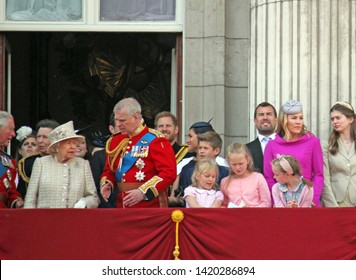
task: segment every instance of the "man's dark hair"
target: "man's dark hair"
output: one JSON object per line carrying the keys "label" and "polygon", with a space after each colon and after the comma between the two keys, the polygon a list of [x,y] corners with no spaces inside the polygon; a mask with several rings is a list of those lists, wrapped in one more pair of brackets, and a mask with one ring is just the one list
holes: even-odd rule
{"label": "man's dark hair", "polygon": [[271,104],[267,102],[263,102],[259,104],[258,104],[256,108],[255,107],[254,115],[254,119],[256,118],[257,114],[257,109],[261,107],[272,107],[273,109],[273,111],[276,118],[277,116],[277,112],[274,106]]}

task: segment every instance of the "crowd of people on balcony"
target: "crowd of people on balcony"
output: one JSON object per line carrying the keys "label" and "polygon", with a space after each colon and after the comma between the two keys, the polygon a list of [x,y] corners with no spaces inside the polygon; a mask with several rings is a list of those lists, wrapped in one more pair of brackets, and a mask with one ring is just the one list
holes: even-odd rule
{"label": "crowd of people on balcony", "polygon": [[[142,117],[140,104],[135,98],[124,98],[114,106],[109,123],[110,136],[104,137],[100,147],[94,151],[89,138],[82,135],[75,129],[72,121],[63,124],[47,119],[39,121],[34,132],[29,126],[22,126],[15,133],[15,119],[9,112],[0,111],[0,208],[94,208],[211,207],[217,208],[276,207],[294,208],[303,207],[356,207],[356,139],[355,112],[351,104],[343,101],[336,102],[329,111],[332,128],[329,139],[321,140],[308,130],[304,122],[303,106],[300,101],[290,100],[282,105],[278,114],[274,106],[267,102],[260,103],[254,110],[254,124],[258,133],[257,138],[247,144],[233,143],[226,148],[225,159],[220,156],[223,146],[222,139],[209,122],[199,121],[190,126],[186,143],[182,145],[178,144],[179,125],[176,116],[166,111],[156,114],[155,128],[148,127]],[[14,158],[4,151],[15,136],[19,143]]]}

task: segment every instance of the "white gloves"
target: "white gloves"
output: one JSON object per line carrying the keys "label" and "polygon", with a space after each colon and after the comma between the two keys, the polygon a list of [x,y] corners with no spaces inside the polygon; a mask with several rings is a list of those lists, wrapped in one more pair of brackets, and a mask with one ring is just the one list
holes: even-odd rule
{"label": "white gloves", "polygon": [[86,208],[86,204],[84,200],[80,199],[74,206],[74,208]]}

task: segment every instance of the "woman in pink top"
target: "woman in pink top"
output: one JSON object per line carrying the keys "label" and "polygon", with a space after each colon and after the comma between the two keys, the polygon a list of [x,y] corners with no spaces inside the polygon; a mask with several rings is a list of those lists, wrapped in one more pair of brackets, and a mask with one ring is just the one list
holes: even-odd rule
{"label": "woman in pink top", "polygon": [[276,183],[271,165],[272,160],[276,158],[277,154],[287,154],[292,156],[297,159],[300,165],[303,176],[313,183],[314,193],[313,202],[313,206],[320,207],[320,202],[324,180],[323,169],[323,157],[322,150],[319,138],[315,137],[312,133],[308,132],[305,126],[304,122],[302,106],[299,101],[288,101],[281,107],[278,118],[277,134],[275,139],[268,142],[264,154],[264,175],[270,189]]}
{"label": "woman in pink top", "polygon": [[267,185],[267,183],[262,174],[254,171],[252,157],[246,145],[235,143],[229,146],[227,150],[227,161],[230,167],[230,175],[221,180],[221,190],[224,195],[223,207],[235,208],[236,207],[271,207],[271,195]]}
{"label": "woman in pink top", "polygon": [[277,158],[272,161],[272,168],[275,178],[277,182],[272,188],[272,194],[274,201],[274,207],[296,208],[301,207],[311,207],[313,196],[313,192],[312,183],[308,181],[302,177],[300,167],[298,162],[295,158],[288,155],[277,155]]}

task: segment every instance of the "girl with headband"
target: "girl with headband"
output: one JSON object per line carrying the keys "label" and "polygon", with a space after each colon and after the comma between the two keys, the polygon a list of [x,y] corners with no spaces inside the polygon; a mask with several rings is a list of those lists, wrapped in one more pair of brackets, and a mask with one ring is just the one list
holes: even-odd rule
{"label": "girl with headband", "polygon": [[273,185],[272,190],[272,194],[274,202],[274,207],[290,208],[307,207],[305,208],[311,207],[314,191],[313,193],[312,183],[301,176],[301,172],[299,163],[294,157],[287,155],[280,155],[278,154],[276,159],[272,160],[272,167],[273,173],[277,183]]}

